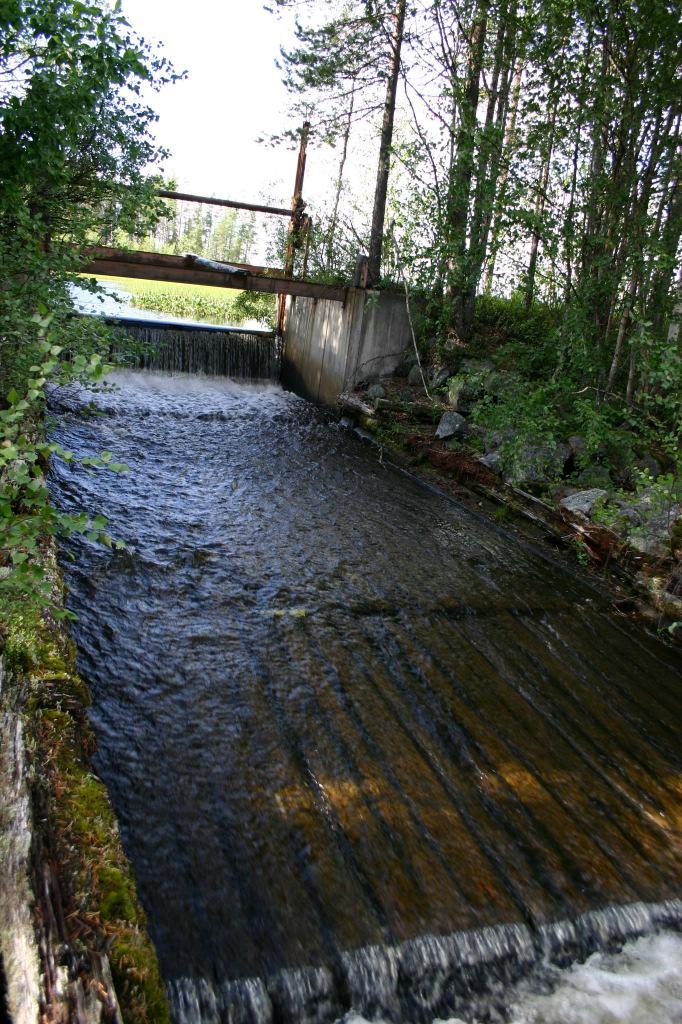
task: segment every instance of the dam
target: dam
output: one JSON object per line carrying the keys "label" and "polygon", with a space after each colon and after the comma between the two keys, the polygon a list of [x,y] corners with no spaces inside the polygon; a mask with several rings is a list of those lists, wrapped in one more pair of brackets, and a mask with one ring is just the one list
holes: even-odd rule
{"label": "dam", "polygon": [[127,549],[113,552],[80,538],[69,540],[64,565],[81,671],[92,688],[98,771],[110,791],[155,941],[176,1024],[309,1024],[364,1018],[410,1024],[439,1020],[504,1021],[510,985],[631,939],[680,928],[679,793],[680,672],[677,652],[615,613],[606,595],[566,566],[393,467],[325,409],[282,387],[257,344],[234,338],[237,349],[208,376],[206,363],[187,364],[188,343],[173,339],[163,365],[114,373],[115,389],[93,396],[73,385],[52,394],[56,440],[81,457],[109,449],[130,468],[122,477],[61,462],[53,467],[53,496],[60,507],[104,515]]}

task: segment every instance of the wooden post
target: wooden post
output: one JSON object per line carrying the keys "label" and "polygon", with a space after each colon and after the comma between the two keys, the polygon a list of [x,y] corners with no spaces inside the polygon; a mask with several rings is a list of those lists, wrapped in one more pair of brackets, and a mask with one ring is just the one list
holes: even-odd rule
{"label": "wooden post", "polygon": [[[305,121],[302,126],[295,181],[291,207],[291,215],[288,232],[288,241],[284,267],[285,277],[293,277],[295,252],[301,243],[301,230],[304,225],[304,217],[305,204],[302,198],[302,192],[305,172],[307,143],[311,122]],[[280,307],[278,328],[280,332],[284,329],[285,299],[283,295],[280,299]]]}

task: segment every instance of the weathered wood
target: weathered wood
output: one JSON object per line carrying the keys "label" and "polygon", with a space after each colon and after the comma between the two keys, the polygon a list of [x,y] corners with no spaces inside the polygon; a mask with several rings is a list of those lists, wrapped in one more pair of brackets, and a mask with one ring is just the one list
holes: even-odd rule
{"label": "weathered wood", "polygon": [[178,192],[167,190],[158,190],[156,194],[161,198],[187,202],[192,202],[268,214],[291,217],[291,208],[282,208],[218,198]]}
{"label": "weathered wood", "polygon": [[197,266],[192,257],[185,257],[115,249],[107,247],[93,247],[88,254],[90,258],[81,270],[83,274],[105,275],[179,283],[196,284],[283,295],[303,296],[345,302],[347,289],[341,287],[294,280],[268,273],[257,273],[241,266],[231,265],[223,271]]}

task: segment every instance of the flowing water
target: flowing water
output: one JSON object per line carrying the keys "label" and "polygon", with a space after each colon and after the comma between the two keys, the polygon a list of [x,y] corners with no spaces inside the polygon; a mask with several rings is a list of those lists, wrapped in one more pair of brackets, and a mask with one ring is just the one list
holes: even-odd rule
{"label": "flowing water", "polygon": [[[93,687],[98,769],[111,792],[168,985],[177,1024],[328,1022],[356,1013],[369,1020],[420,1021],[611,1022],[606,974],[620,971],[606,960],[568,967],[596,950],[605,959],[625,940],[631,979],[658,973],[660,999],[680,1000],[665,968],[682,921],[678,848],[680,769],[680,664],[678,654],[611,612],[608,600],[578,577],[456,504],[383,463],[378,454],[302,400],[272,384],[132,371],[115,375],[118,390],[96,396],[99,415],[84,415],[87,396],[71,388],[55,396],[58,440],[82,456],[108,449],[131,468],[124,476],[56,464],[52,485],[59,504],[104,514],[129,550],[115,553],[82,540],[71,543],[65,566],[82,671]],[[571,992],[594,983],[595,971],[606,988],[603,1016],[564,1017],[543,998],[576,1002]],[[638,1011],[637,1024],[667,1019]]]}

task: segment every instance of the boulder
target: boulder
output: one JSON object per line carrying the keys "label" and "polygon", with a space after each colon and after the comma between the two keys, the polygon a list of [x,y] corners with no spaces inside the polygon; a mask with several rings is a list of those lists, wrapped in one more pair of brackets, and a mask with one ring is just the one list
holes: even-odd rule
{"label": "boulder", "polygon": [[568,438],[567,442],[574,456],[583,452],[586,445],[585,439],[579,435],[573,435]]}
{"label": "boulder", "polygon": [[649,473],[655,481],[662,472],[661,466],[657,459],[649,452],[646,452],[640,459],[636,460],[635,465],[636,468]]}
{"label": "boulder", "polygon": [[443,414],[438,425],[436,432],[436,438],[445,439],[453,437],[465,437],[467,430],[467,424],[465,418],[459,413],[452,411],[448,411]]}
{"label": "boulder", "polygon": [[450,375],[450,371],[444,367],[439,368],[432,368],[429,374],[429,382],[431,387],[435,389],[442,387],[446,382]]}
{"label": "boulder", "polygon": [[556,447],[553,454],[553,461],[560,473],[563,473],[568,463],[573,458],[573,452],[569,443],[560,442]]}
{"label": "boulder", "polygon": [[416,385],[422,385],[422,376],[420,368],[418,364],[416,364],[411,367],[407,376],[407,380],[408,384],[415,386]]}
{"label": "boulder", "polygon": [[661,509],[653,504],[651,492],[645,491],[630,502],[622,501],[618,502],[622,516],[628,523],[630,527],[627,538],[628,544],[642,553],[658,558],[664,558],[671,554],[673,533],[682,515],[682,503],[673,503],[668,507]]}
{"label": "boulder", "polygon": [[367,391],[367,399],[374,400],[386,397],[386,392],[384,387],[380,384],[377,383],[370,386]]}
{"label": "boulder", "polygon": [[512,462],[505,471],[504,478],[510,484],[524,488],[533,489],[555,476],[557,471],[553,459],[553,450],[545,446],[534,447],[530,446],[524,446],[516,452]]}
{"label": "boulder", "polygon": [[484,446],[487,454],[500,448],[503,444],[514,439],[516,435],[516,431],[509,427],[502,430],[486,430],[484,437]]}
{"label": "boulder", "polygon": [[584,488],[592,488],[609,487],[611,484],[611,479],[609,469],[605,466],[593,464],[584,468],[576,477],[576,483]]}
{"label": "boulder", "polygon": [[587,490],[579,491],[561,500],[560,506],[567,511],[574,514],[576,513],[584,516],[588,518],[599,500],[607,496],[608,492],[600,488],[593,488]]}
{"label": "boulder", "polygon": [[472,399],[471,390],[467,387],[467,383],[458,378],[452,378],[449,384],[447,401],[453,410],[463,415],[467,415],[471,411]]}
{"label": "boulder", "polygon": [[502,473],[502,468],[500,464],[501,459],[501,455],[499,451],[494,451],[479,457],[478,461],[485,467],[498,475]]}

